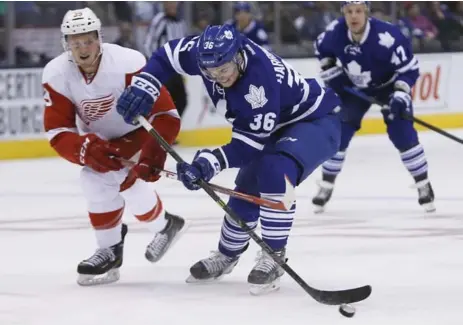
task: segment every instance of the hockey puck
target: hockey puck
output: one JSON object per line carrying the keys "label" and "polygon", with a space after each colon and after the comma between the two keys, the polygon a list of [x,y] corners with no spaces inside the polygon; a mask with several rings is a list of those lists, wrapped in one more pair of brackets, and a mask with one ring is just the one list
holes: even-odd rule
{"label": "hockey puck", "polygon": [[342,304],[341,306],[340,304],[339,310],[340,314],[348,318],[352,318],[355,314],[356,311],[354,307],[348,304]]}

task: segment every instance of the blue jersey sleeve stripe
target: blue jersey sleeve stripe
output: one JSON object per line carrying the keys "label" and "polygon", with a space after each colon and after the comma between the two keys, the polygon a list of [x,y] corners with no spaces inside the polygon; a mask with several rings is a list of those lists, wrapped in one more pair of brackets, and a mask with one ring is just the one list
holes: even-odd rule
{"label": "blue jersey sleeve stripe", "polygon": [[264,147],[264,145],[257,142],[248,137],[236,132],[232,132],[232,139],[236,139],[258,150],[262,150]]}
{"label": "blue jersey sleeve stripe", "polygon": [[409,63],[402,67],[395,70],[399,73],[403,73],[406,72],[410,70],[414,70],[419,68],[418,61],[416,57],[414,56],[410,61]]}
{"label": "blue jersey sleeve stripe", "polygon": [[177,45],[173,52],[172,50],[169,43],[164,44],[164,49],[168,58],[169,61],[172,67],[177,73],[181,74],[185,74],[185,72],[181,66],[179,60],[179,54],[180,46],[183,40],[181,40]]}
{"label": "blue jersey sleeve stripe", "polygon": [[248,135],[259,138],[266,138],[270,136],[272,132],[264,133],[256,133],[248,131],[245,131],[240,129],[234,128],[234,132],[239,132],[245,134],[243,135]]}
{"label": "blue jersey sleeve stripe", "polygon": [[220,152],[224,160],[225,166],[225,168],[229,168],[229,163],[226,155],[223,149],[221,148],[223,147],[219,147],[218,149]]}
{"label": "blue jersey sleeve stripe", "polygon": [[181,66],[179,57],[180,51],[181,48],[185,39],[181,39],[178,43],[174,50],[174,69],[180,73],[181,74],[187,74]]}

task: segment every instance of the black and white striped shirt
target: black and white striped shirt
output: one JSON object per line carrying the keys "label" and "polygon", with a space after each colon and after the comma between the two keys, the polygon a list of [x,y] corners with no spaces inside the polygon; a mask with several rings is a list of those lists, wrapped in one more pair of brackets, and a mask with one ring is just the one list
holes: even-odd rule
{"label": "black and white striped shirt", "polygon": [[170,16],[168,16],[163,12],[159,12],[161,13],[156,14],[152,20],[145,39],[144,46],[144,51],[146,56],[150,57],[153,52],[164,45],[167,42],[174,39],[182,38],[187,36],[187,27],[185,21],[182,19]]}

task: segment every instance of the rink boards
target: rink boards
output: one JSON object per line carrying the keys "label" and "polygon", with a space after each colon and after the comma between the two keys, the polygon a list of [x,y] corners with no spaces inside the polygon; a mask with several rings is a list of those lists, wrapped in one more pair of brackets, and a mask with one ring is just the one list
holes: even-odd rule
{"label": "rink boards", "polygon": [[[50,147],[43,131],[43,114],[44,104],[42,96],[41,80],[42,68],[33,69],[8,69],[0,70],[0,159],[44,157],[56,155]],[[463,69],[463,54],[459,53],[432,54],[418,55],[421,75],[413,91],[415,114],[424,120],[441,128],[463,128],[463,108],[460,82]],[[228,142],[231,136],[231,127],[223,117],[223,112],[218,111],[210,102],[200,77],[185,77],[188,96],[188,105],[182,121],[182,130],[180,134],[180,143],[185,146],[207,146],[220,145]],[[373,134],[385,132],[385,127],[379,112],[379,107],[373,107],[367,115],[363,122],[360,134]],[[306,77],[318,76],[319,66],[316,59],[289,59],[287,62]]]}

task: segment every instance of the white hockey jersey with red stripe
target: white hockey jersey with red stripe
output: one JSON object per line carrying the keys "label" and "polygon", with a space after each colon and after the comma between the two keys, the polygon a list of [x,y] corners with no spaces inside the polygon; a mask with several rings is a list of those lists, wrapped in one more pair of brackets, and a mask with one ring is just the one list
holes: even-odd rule
{"label": "white hockey jersey with red stripe", "polygon": [[[145,65],[146,59],[140,52],[113,44],[103,43],[102,48],[101,60],[96,73],[92,79],[87,79],[85,75],[73,61],[70,53],[65,52],[47,64],[43,73],[43,81],[45,104],[44,124],[47,136],[50,141],[62,132],[75,132],[80,134],[91,133],[97,134],[100,138],[108,140],[118,138],[134,130],[139,127],[125,123],[123,119],[116,111],[116,106],[118,98],[130,82],[133,75],[139,72]],[[153,107],[151,118],[155,115],[165,113],[178,117],[176,109],[170,105],[171,101],[168,93],[164,88],[159,99]],[[163,101],[168,96],[169,104]]]}

